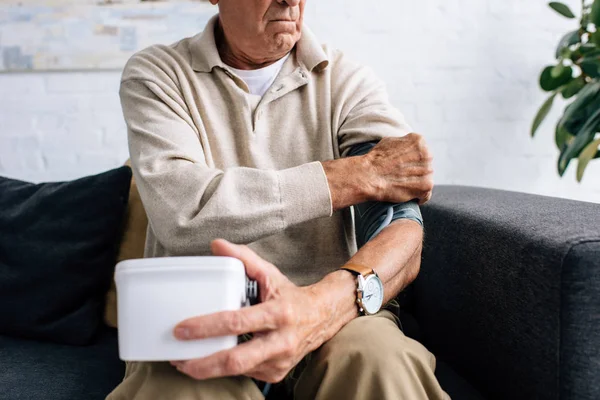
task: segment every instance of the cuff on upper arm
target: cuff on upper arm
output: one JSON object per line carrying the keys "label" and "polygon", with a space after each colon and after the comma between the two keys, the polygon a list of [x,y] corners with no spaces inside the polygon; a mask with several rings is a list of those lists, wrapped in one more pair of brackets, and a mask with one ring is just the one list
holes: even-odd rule
{"label": "cuff on upper arm", "polygon": [[[411,201],[404,203],[396,204],[380,202],[371,202],[359,204],[354,206],[355,214],[355,228],[357,241],[357,245],[361,247],[367,242],[371,240],[384,228],[392,222],[403,219],[413,220],[423,226],[423,219],[417,201]],[[391,220],[386,222],[387,215],[390,208],[394,211]]]}
{"label": "cuff on upper arm", "polygon": [[394,215],[391,222],[402,219],[407,219],[412,220],[418,223],[423,227],[424,225],[422,215],[419,207],[417,201],[413,201],[401,204],[398,204],[393,207],[394,211]]}

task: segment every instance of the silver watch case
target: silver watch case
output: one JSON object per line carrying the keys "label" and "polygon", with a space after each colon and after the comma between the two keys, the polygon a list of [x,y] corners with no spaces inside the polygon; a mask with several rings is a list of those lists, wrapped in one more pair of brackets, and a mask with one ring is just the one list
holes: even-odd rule
{"label": "silver watch case", "polygon": [[[360,315],[373,315],[381,310],[384,295],[383,290],[383,283],[374,269],[372,274],[365,277],[361,275],[357,275],[357,300],[356,300],[358,307]],[[377,280],[379,283],[379,287],[381,287],[381,302],[377,310],[369,312],[363,305],[363,301],[365,290],[371,280]]]}

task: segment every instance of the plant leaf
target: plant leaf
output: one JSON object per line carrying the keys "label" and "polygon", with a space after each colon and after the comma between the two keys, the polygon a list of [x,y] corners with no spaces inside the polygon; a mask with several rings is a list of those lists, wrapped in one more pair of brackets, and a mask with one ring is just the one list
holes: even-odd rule
{"label": "plant leaf", "polygon": [[592,142],[586,147],[584,149],[581,153],[579,157],[579,161],[577,171],[577,177],[578,183],[582,181],[585,170],[591,160],[595,157],[598,152],[598,148],[600,147],[600,139],[599,139]]}
{"label": "plant leaf", "polygon": [[578,132],[582,125],[586,122],[596,109],[600,108],[600,82],[595,82],[587,83],[584,88],[580,91],[574,101],[566,107],[563,116],[560,121],[560,123],[569,133],[574,134]]}
{"label": "plant leaf", "polygon": [[575,16],[568,6],[566,4],[559,2],[552,2],[548,4],[550,5],[549,6],[558,13],[567,18],[571,19],[575,18]]}
{"label": "plant leaf", "polygon": [[593,140],[596,133],[600,125],[600,108],[597,109],[576,134],[574,139],[563,148],[560,155],[558,163],[558,171],[560,176],[562,177],[572,159],[579,156],[582,150],[587,146],[589,142]]}
{"label": "plant leaf", "polygon": [[573,68],[569,66],[564,67],[560,75],[556,78],[552,76],[552,71],[555,67],[551,66],[547,66],[543,71],[540,77],[540,85],[543,90],[549,92],[553,91],[566,84],[570,82],[573,78]]}
{"label": "plant leaf", "polygon": [[600,0],[595,0],[592,6],[590,14],[590,22],[594,24],[595,26],[600,27]]}
{"label": "plant leaf", "polygon": [[537,114],[534,120],[531,131],[531,136],[534,137],[536,132],[541,124],[549,113],[552,107],[555,98],[558,93],[554,93],[545,101],[540,109]]}
{"label": "plant leaf", "polygon": [[592,78],[596,78],[600,77],[600,64],[596,61],[588,60],[586,60],[581,62],[580,66],[583,72],[588,76]]}
{"label": "plant leaf", "polygon": [[596,30],[596,31],[590,34],[590,42],[596,45],[600,45],[600,30]]}
{"label": "plant leaf", "polygon": [[556,127],[555,136],[555,142],[557,147],[559,151],[562,151],[565,145],[569,140],[573,138],[573,134],[572,136],[559,122]]}
{"label": "plant leaf", "polygon": [[551,77],[555,79],[559,78],[564,71],[565,67],[562,63],[560,63],[554,67],[551,71]]}
{"label": "plant leaf", "polygon": [[588,43],[590,42],[583,44],[579,47],[579,51],[584,55],[593,51],[597,50],[599,48],[593,43]]}
{"label": "plant leaf", "polygon": [[564,35],[560,41],[556,51],[556,58],[558,59],[561,55],[563,49],[581,42],[581,39],[579,34],[579,30],[575,30]]}
{"label": "plant leaf", "polygon": [[574,63],[580,62],[583,57],[596,54],[600,50],[596,44],[587,42],[588,43],[577,45],[575,49],[571,51],[570,58]]}
{"label": "plant leaf", "polygon": [[573,80],[562,89],[562,95],[564,99],[568,99],[578,94],[581,90],[586,84],[585,79],[581,76]]}
{"label": "plant leaf", "polygon": [[579,63],[585,62],[590,63],[596,63],[596,64],[600,63],[600,48],[585,54],[579,61]]}
{"label": "plant leaf", "polygon": [[585,54],[583,57],[583,61],[598,61],[599,58],[600,60],[600,49],[598,48],[595,49],[595,50],[587,52]]}

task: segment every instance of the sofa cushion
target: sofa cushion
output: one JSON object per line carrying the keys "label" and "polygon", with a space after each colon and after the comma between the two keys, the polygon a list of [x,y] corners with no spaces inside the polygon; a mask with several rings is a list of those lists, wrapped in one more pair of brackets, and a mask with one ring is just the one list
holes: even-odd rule
{"label": "sofa cushion", "polygon": [[0,334],[77,345],[88,344],[102,322],[102,307],[113,271],[127,203],[131,174],[130,167],[122,167],[101,174],[67,182],[34,184],[0,177]]}
{"label": "sofa cushion", "polygon": [[95,400],[102,400],[117,386],[124,376],[124,364],[118,357],[116,330],[105,327],[100,330],[95,344],[88,346],[72,346],[0,336],[1,361],[0,370],[0,400],[29,400],[33,399],[56,400],[72,400],[76,399]]}
{"label": "sofa cushion", "polygon": [[[124,231],[117,258],[117,262],[125,260],[143,258],[148,220],[134,178],[132,176],[127,209],[127,213]],[[114,279],[112,279],[110,288],[106,295],[106,302],[104,316],[104,321],[108,326],[117,328],[117,294]],[[130,161],[125,164],[131,166]]]}

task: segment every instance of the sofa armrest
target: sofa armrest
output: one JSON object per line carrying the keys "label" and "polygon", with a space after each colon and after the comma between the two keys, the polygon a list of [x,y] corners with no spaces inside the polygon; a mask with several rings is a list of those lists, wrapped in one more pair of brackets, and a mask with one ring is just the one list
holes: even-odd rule
{"label": "sofa armrest", "polygon": [[600,392],[600,205],[504,191],[456,186],[439,186],[434,192],[433,200],[422,208],[425,225],[425,240],[421,272],[412,289],[412,311],[419,325],[424,343],[434,354],[447,362],[489,399],[599,399]]}

